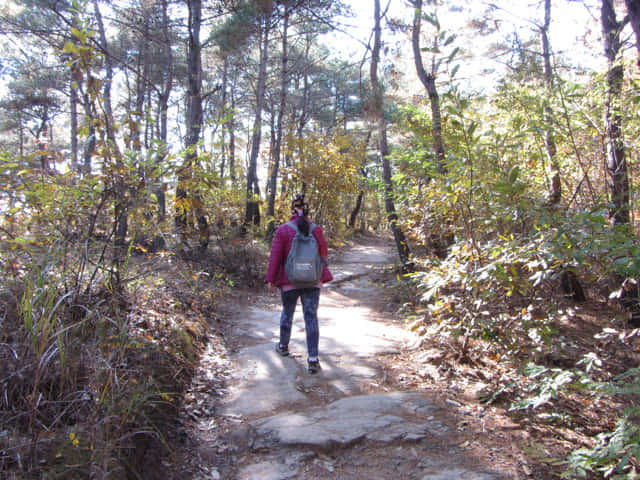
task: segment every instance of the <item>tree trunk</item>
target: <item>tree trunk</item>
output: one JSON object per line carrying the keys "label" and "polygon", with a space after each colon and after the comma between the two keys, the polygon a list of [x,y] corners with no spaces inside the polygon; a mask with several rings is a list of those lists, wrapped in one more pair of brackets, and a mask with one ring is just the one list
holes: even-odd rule
{"label": "tree trunk", "polygon": [[[105,117],[105,125],[107,141],[109,143],[107,151],[117,170],[124,168],[122,161],[122,156],[118,147],[115,134],[115,123],[112,110],[111,91],[113,76],[113,60],[110,54],[104,24],[97,0],[93,0],[93,4],[100,38],[101,47],[104,53],[105,65],[105,79],[103,91],[103,105]],[[126,200],[126,186],[121,175],[114,175],[113,181],[114,209],[114,240],[116,245],[122,246],[126,245],[127,224],[128,210],[129,206]],[[116,260],[117,264],[121,259]]]}
{"label": "tree trunk", "polygon": [[442,137],[442,127],[440,106],[439,99],[435,82],[435,72],[427,73],[423,65],[420,46],[420,38],[422,18],[422,0],[415,0],[414,5],[415,9],[414,14],[412,34],[412,44],[414,61],[418,77],[427,91],[429,97],[432,115],[432,132],[434,151],[436,158],[438,172],[442,174],[446,173],[445,158],[446,155]]}
{"label": "tree trunk", "polygon": [[[188,76],[187,141],[189,171],[198,161],[198,152],[197,148],[200,138],[203,121],[202,90],[202,72],[200,30],[202,18],[202,0],[189,0],[189,33]],[[209,242],[209,226],[198,191],[193,191],[193,205],[199,233],[199,244],[201,252],[206,250]]]}
{"label": "tree trunk", "polygon": [[[362,207],[362,203],[364,199],[365,190],[363,189],[359,191],[355,206],[351,213],[349,218],[348,225],[351,228],[355,228],[355,223],[358,216]],[[367,133],[366,138],[364,142],[364,148],[366,151],[371,138],[372,132],[370,129]],[[366,166],[366,156],[363,161],[361,169],[362,177],[365,178],[367,177]],[[346,111],[345,113],[345,126],[346,124]]]}
{"label": "tree trunk", "polygon": [[222,92],[220,113],[219,117],[222,121],[221,138],[221,155],[220,174],[220,178],[224,179],[226,164],[227,166],[228,150],[226,143],[227,131],[227,121],[225,117],[228,115],[227,98],[229,67],[229,61],[228,56],[225,56],[223,61],[222,84],[221,90]]}
{"label": "tree trunk", "polygon": [[602,0],[601,18],[604,40],[605,54],[608,62],[607,83],[607,100],[605,106],[606,165],[607,173],[610,179],[610,194],[613,207],[611,213],[612,223],[624,225],[630,223],[629,200],[629,182],[622,129],[621,98],[624,72],[622,63],[616,61],[621,48],[620,32],[623,25],[617,21],[613,0]]}
{"label": "tree trunk", "polygon": [[410,255],[410,251],[404,235],[398,223],[398,219],[393,200],[393,190],[391,168],[389,160],[389,151],[387,139],[386,126],[383,110],[383,100],[382,87],[379,82],[377,70],[378,66],[381,46],[380,0],[374,0],[374,18],[375,22],[374,35],[374,44],[371,61],[370,70],[370,74],[374,100],[373,108],[377,117],[379,142],[379,151],[383,169],[383,177],[385,188],[384,194],[387,217],[391,227],[394,237],[400,260],[404,270],[410,269],[409,261]]}
{"label": "tree trunk", "polygon": [[636,41],[636,46],[637,52],[639,56],[638,60],[638,64],[640,67],[640,0],[625,0],[628,12],[630,22],[635,35]]}
{"label": "tree trunk", "polygon": [[264,105],[266,82],[266,72],[268,57],[269,36],[270,24],[270,11],[261,20],[260,56],[258,82],[256,93],[256,109],[254,123],[252,133],[252,143],[247,174],[246,206],[245,219],[245,228],[252,224],[255,225],[260,225],[260,213],[259,206],[260,188],[258,183],[257,170],[257,161],[259,154],[261,137],[262,117],[262,112]]}
{"label": "tree trunk", "polygon": [[42,141],[42,136],[46,134],[49,119],[48,118],[48,108],[46,105],[43,109],[42,118],[39,126],[34,134],[37,145],[39,151],[44,152],[39,155],[40,159],[40,163],[43,173],[50,173],[49,156],[45,151],[49,149],[46,147],[47,141]]}
{"label": "tree trunk", "polygon": [[548,205],[557,205],[561,199],[561,177],[560,168],[556,154],[557,150],[554,138],[553,119],[552,111],[549,105],[549,99],[553,92],[553,74],[551,64],[551,52],[548,35],[550,23],[550,18],[551,0],[545,0],[545,20],[541,31],[543,51],[544,69],[544,76],[547,89],[547,98],[544,102],[545,144],[545,146],[551,171],[551,182],[548,201]]}
{"label": "tree trunk", "polygon": [[[164,161],[167,154],[168,124],[168,105],[173,83],[173,57],[171,45],[171,39],[169,31],[168,0],[162,0],[162,15],[163,47],[167,63],[164,73],[163,79],[164,83],[162,90],[158,95],[159,129],[159,149],[156,164],[161,165]],[[163,222],[166,216],[166,207],[165,186],[162,178],[158,178],[154,187],[154,192],[156,196],[158,204],[158,221]]]}
{"label": "tree trunk", "polygon": [[360,190],[357,197],[356,204],[353,209],[350,215],[349,222],[348,220],[348,225],[351,229],[355,228],[355,224],[357,217],[360,212],[364,195],[364,191]]}
{"label": "tree trunk", "polygon": [[[201,251],[205,251],[209,241],[209,231],[208,224],[201,201],[191,182],[193,178],[192,170],[198,161],[198,147],[203,119],[202,96],[202,76],[200,31],[202,15],[202,0],[188,0],[188,7],[188,51],[187,74],[188,81],[187,96],[187,105],[185,121],[186,125],[186,149],[185,160],[178,177],[178,185],[176,192],[177,211],[176,216],[176,225],[181,235],[187,235],[189,228],[189,214],[195,214],[199,235],[199,245]],[[192,191],[190,200],[188,189]]]}
{"label": "tree trunk", "polygon": [[281,151],[281,147],[283,135],[283,124],[287,99],[288,77],[287,63],[288,61],[288,39],[289,11],[288,2],[284,1],[284,8],[283,29],[282,46],[281,69],[281,90],[279,110],[277,117],[275,133],[275,143],[273,157],[273,163],[269,181],[268,198],[267,216],[270,220],[267,232],[267,238],[271,239],[275,231],[275,220],[271,220],[275,215],[275,204],[277,181],[279,171]]}
{"label": "tree trunk", "polygon": [[[307,121],[310,99],[310,92],[309,69],[307,66],[304,70],[303,77],[302,107],[300,113],[297,130],[297,136],[301,137]],[[306,35],[305,54],[304,60],[306,65],[310,65],[310,50],[312,42],[310,35]]]}
{"label": "tree trunk", "polygon": [[230,115],[227,126],[229,135],[228,168],[232,186],[235,186],[236,181],[235,162],[235,95],[232,90],[230,93],[231,100],[230,109]]}
{"label": "tree trunk", "polygon": [[142,148],[141,126],[144,117],[143,113],[146,94],[146,80],[149,75],[150,64],[149,51],[149,26],[148,13],[145,11],[142,27],[143,31],[139,41],[142,43],[138,56],[135,87],[136,92],[134,117],[136,121],[132,122],[131,131],[132,144],[131,149],[137,152],[141,152]]}
{"label": "tree trunk", "polygon": [[72,76],[70,86],[70,124],[71,156],[72,168],[74,172],[80,173],[80,169],[78,157],[78,114],[77,110],[78,102],[78,89],[73,78],[73,73]]}
{"label": "tree trunk", "polygon": [[[268,150],[269,154],[268,163],[268,174],[265,180],[264,190],[266,199],[268,200],[270,196],[270,187],[275,158],[276,132],[277,113],[275,104],[271,104],[267,110],[270,112],[269,119],[269,145]],[[275,96],[271,98],[275,100]]]}
{"label": "tree trunk", "polygon": [[90,175],[92,167],[92,159],[96,145],[96,134],[94,122],[95,116],[95,110],[91,102],[89,94],[85,93],[83,102],[88,126],[88,134],[87,141],[84,148],[83,155],[83,171],[85,175]]}

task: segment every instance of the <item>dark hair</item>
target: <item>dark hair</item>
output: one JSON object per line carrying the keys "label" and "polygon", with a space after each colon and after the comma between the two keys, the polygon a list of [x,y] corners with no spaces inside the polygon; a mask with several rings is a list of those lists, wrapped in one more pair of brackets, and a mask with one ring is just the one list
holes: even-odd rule
{"label": "dark hair", "polygon": [[303,235],[307,236],[309,233],[310,226],[305,216],[303,215],[304,216],[299,216],[298,225],[297,223],[298,229]]}
{"label": "dark hair", "polygon": [[309,224],[306,218],[308,214],[309,210],[304,193],[295,194],[292,203],[292,210],[295,214],[297,208],[302,210],[302,215],[299,215],[298,222],[298,230],[305,236],[309,234]]}

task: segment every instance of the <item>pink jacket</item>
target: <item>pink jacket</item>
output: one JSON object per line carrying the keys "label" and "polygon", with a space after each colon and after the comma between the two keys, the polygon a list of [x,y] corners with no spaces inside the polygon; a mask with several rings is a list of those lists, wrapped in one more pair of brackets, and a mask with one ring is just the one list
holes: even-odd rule
{"label": "pink jacket", "polygon": [[[268,283],[272,283],[279,287],[290,285],[285,272],[285,265],[296,231],[288,225],[282,224],[277,229],[272,243],[268,269],[265,280]],[[328,255],[328,249],[326,241],[324,237],[322,227],[316,226],[312,233],[317,241],[319,253],[324,260]],[[322,270],[321,283],[325,283],[331,281],[333,277],[325,263]],[[289,220],[297,224],[299,218],[296,213]],[[311,224],[311,222],[307,217],[307,221]]]}

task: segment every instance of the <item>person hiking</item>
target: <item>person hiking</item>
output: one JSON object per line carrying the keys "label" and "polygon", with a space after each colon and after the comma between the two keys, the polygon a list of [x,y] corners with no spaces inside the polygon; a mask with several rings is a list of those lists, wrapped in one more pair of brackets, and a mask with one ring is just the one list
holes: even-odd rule
{"label": "person hiking", "polygon": [[[323,233],[322,227],[312,224],[308,216],[309,208],[304,194],[295,194],[292,203],[292,215],[289,221],[279,226],[275,233],[271,248],[268,270],[265,279],[273,293],[278,288],[281,294],[282,308],[280,323],[280,336],[279,341],[276,345],[276,352],[283,356],[289,356],[289,345],[293,320],[298,298],[301,300],[305,325],[308,359],[308,371],[312,374],[317,373],[320,369],[318,346],[319,342],[319,330],[317,313],[321,286],[325,283],[331,281],[333,277],[326,264],[328,249]],[[320,279],[314,285],[296,286],[287,276],[287,264],[293,244],[298,242],[297,236],[305,236],[307,241],[314,240],[317,245],[317,252],[320,256],[322,261]],[[309,239],[309,235],[313,235],[313,239]]]}

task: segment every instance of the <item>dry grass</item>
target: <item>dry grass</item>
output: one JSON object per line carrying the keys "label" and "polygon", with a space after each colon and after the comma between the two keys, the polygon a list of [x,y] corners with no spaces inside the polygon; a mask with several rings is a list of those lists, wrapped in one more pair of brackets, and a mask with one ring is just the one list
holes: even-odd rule
{"label": "dry grass", "polygon": [[0,329],[0,355],[2,396],[0,400],[0,478],[123,478],[134,475],[149,447],[164,448],[165,432],[172,426],[182,394],[188,385],[206,341],[205,333],[216,316],[217,303],[231,285],[237,282],[257,283],[260,247],[238,240],[203,256],[187,259],[165,252],[136,254],[128,259],[122,277],[122,289],[115,290],[100,269],[88,294],[73,288],[77,284],[79,257],[73,258],[66,250],[64,259],[40,253],[3,260],[15,270],[1,285],[0,310],[4,312]]}

